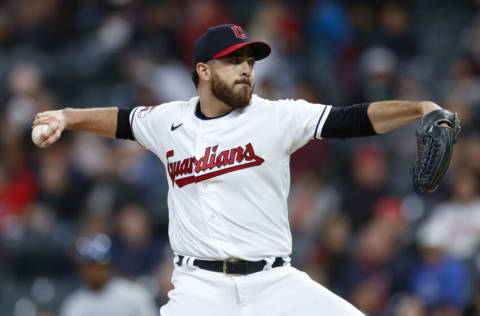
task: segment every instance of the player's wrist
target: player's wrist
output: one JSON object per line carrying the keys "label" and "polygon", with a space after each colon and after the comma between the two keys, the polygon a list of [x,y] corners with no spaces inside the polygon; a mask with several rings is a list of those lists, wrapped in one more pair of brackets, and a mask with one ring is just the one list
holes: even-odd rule
{"label": "player's wrist", "polygon": [[75,109],[67,107],[59,111],[60,113],[60,120],[63,120],[64,128],[66,130],[72,130],[76,124],[77,123],[75,119]]}
{"label": "player's wrist", "polygon": [[427,114],[433,111],[441,109],[442,108],[435,103],[430,101],[421,101],[419,104],[420,112],[422,117]]}

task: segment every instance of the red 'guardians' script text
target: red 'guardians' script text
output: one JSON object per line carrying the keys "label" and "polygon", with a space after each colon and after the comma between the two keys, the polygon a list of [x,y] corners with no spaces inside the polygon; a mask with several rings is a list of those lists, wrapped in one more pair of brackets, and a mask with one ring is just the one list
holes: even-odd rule
{"label": "red 'guardians' script text", "polygon": [[[174,156],[174,150],[171,150],[166,153],[168,165],[168,173],[173,183],[176,183],[179,188],[191,183],[195,183],[224,174],[242,169],[261,165],[265,160],[255,154],[252,144],[248,143],[244,148],[240,146],[217,153],[218,145],[206,147],[204,156],[199,159],[193,157],[181,160],[170,162],[168,160]],[[212,172],[202,173],[209,170]],[[179,179],[177,178],[183,176]]]}

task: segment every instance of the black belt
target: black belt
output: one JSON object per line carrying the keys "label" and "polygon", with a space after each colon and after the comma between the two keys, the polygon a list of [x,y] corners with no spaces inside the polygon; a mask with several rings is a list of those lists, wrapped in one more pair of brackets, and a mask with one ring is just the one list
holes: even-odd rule
{"label": "black belt", "polygon": [[[228,258],[230,259],[212,261],[206,260],[195,260],[193,265],[206,270],[217,272],[222,272],[226,274],[239,274],[244,275],[262,271],[267,263],[265,260],[255,261],[248,261],[232,258]],[[281,257],[277,257],[271,267],[279,267],[284,265],[284,261]],[[181,266],[184,258],[184,256],[179,255],[178,265]]]}

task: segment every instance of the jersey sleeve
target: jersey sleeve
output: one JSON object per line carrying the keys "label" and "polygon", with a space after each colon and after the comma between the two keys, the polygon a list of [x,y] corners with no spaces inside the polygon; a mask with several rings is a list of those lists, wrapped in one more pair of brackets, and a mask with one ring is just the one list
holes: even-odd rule
{"label": "jersey sleeve", "polygon": [[286,151],[291,154],[306,144],[310,139],[321,139],[321,134],[323,127],[331,109],[331,105],[316,104],[308,102],[304,100],[289,100],[279,100],[276,107],[277,111],[277,119],[283,144]]}
{"label": "jersey sleeve", "polygon": [[162,106],[138,106],[131,111],[129,119],[131,129],[135,140],[143,147],[155,153],[161,149],[160,137],[162,125],[162,113],[163,111]]}

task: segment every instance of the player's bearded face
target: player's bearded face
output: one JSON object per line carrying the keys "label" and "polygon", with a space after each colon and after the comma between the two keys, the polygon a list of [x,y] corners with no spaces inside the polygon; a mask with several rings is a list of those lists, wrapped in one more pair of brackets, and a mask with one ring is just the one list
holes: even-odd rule
{"label": "player's bearded face", "polygon": [[233,108],[243,108],[247,106],[250,102],[252,96],[253,90],[253,84],[250,79],[246,78],[236,80],[231,84],[224,80],[214,71],[212,71],[212,78],[210,82],[210,85],[212,93],[216,98],[223,102],[227,105]]}

